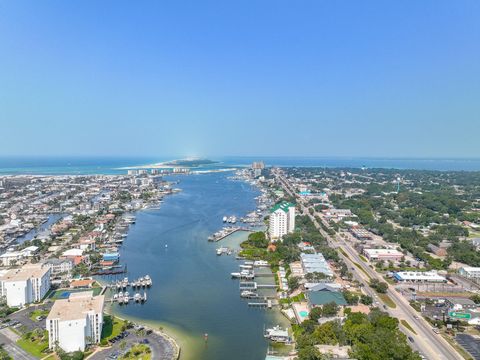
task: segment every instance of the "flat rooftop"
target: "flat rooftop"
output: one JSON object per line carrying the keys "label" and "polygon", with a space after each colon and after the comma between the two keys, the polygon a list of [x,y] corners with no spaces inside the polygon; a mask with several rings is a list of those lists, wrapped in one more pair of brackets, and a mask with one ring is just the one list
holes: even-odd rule
{"label": "flat rooftop", "polygon": [[99,314],[103,312],[105,298],[104,295],[93,296],[93,291],[72,293],[67,299],[56,300],[46,320],[52,320],[56,319],[63,321],[73,320],[85,318],[87,313],[93,312]]}
{"label": "flat rooftop", "polygon": [[24,281],[30,278],[40,278],[46,274],[50,269],[41,265],[43,264],[29,264],[17,269],[12,269],[0,274],[0,281]]}

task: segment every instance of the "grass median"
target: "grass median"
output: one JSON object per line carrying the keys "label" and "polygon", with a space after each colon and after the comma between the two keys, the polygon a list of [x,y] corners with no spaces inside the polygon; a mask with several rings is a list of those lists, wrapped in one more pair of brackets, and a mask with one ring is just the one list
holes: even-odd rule
{"label": "grass median", "polygon": [[414,334],[417,335],[417,334],[413,328],[411,326],[406,320],[402,319],[401,322],[402,325]]}
{"label": "grass median", "polygon": [[379,293],[378,296],[385,304],[386,305],[391,308],[396,308],[396,304],[393,301],[388,295],[389,294],[383,294]]}

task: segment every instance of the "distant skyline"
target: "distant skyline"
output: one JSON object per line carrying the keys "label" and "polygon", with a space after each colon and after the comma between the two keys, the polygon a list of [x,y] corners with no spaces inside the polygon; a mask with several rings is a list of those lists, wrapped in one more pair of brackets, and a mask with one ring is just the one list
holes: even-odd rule
{"label": "distant skyline", "polygon": [[0,1],[0,156],[93,156],[170,157],[269,156],[431,158],[480,158],[480,2],[475,0],[337,1],[316,0],[299,2],[283,1],[98,1]]}

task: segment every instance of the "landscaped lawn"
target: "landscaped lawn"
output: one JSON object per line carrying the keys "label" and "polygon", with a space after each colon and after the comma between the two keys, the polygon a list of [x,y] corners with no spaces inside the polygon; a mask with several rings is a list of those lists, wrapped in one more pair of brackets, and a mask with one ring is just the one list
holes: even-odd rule
{"label": "landscaped lawn", "polygon": [[22,338],[17,341],[17,345],[19,345],[23,349],[32,355],[38,358],[46,357],[46,354],[42,351],[48,349],[48,332],[44,331],[40,336],[33,335],[27,338]]}
{"label": "landscaped lawn", "polygon": [[102,340],[106,340],[108,341],[121,333],[123,324],[124,324],[123,321],[119,320],[120,319],[114,318],[112,322],[112,316],[110,315],[105,315],[104,318],[104,322],[102,332]]}
{"label": "landscaped lawn", "polygon": [[118,359],[122,360],[151,360],[151,350],[149,346],[144,344],[136,344],[128,351],[123,356]]}
{"label": "landscaped lawn", "polygon": [[44,317],[48,316],[49,312],[49,310],[45,310],[37,309],[39,310],[34,310],[29,316],[32,321],[38,321],[37,318],[39,316],[44,316]]}
{"label": "landscaped lawn", "polygon": [[396,305],[390,297],[386,294],[378,294],[379,297],[388,307],[392,308],[396,308]]}
{"label": "landscaped lawn", "polygon": [[411,326],[406,320],[402,319],[401,322],[407,329],[416,335],[417,334],[413,328]]}

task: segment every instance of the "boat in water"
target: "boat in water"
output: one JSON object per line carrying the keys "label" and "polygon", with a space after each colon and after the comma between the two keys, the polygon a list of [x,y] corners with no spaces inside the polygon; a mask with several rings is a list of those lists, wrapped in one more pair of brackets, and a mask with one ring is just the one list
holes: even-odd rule
{"label": "boat in water", "polygon": [[283,329],[278,325],[271,328],[266,329],[264,333],[264,337],[272,341],[277,342],[286,343],[290,342],[290,337],[287,329]]}

